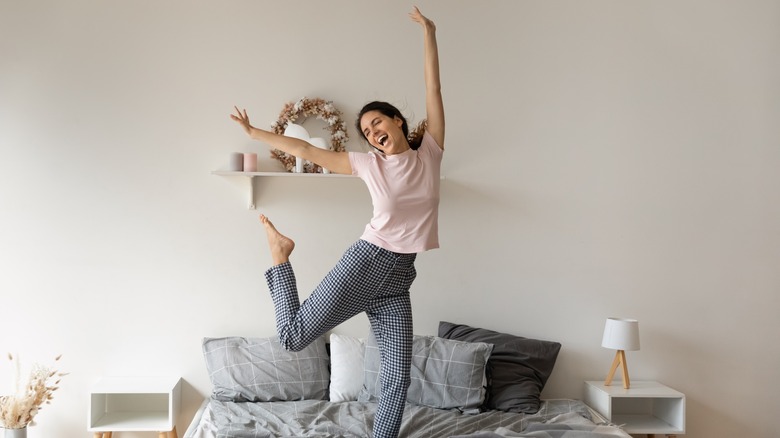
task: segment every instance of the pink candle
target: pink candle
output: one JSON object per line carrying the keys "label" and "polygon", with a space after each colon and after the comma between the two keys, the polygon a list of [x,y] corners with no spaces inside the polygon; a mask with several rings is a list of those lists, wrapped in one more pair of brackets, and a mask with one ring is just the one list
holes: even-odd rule
{"label": "pink candle", "polygon": [[257,172],[257,153],[245,153],[244,155],[243,170],[246,172]]}

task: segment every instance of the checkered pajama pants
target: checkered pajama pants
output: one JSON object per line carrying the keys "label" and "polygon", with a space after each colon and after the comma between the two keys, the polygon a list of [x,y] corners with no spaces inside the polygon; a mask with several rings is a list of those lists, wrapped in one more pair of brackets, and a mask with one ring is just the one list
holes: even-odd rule
{"label": "checkered pajama pants", "polygon": [[384,249],[360,239],[347,250],[338,263],[304,302],[300,304],[294,272],[291,265],[286,263],[272,267],[265,274],[275,307],[277,328],[280,342],[287,350],[299,351],[317,338],[341,323],[361,312],[366,312],[380,351],[380,378],[382,389],[373,429],[373,438],[394,438],[398,436],[409,384],[413,334],[412,317],[409,289],[416,276],[414,262],[417,254],[399,254]]}

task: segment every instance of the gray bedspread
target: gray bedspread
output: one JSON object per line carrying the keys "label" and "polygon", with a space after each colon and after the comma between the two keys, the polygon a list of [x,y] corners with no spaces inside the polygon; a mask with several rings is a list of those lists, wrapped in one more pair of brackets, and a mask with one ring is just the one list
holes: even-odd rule
{"label": "gray bedspread", "polygon": [[[514,437],[581,438],[631,437],[619,429],[609,426],[597,426],[591,420],[590,412],[585,404],[576,400],[546,400],[537,414],[510,413],[499,411],[491,411],[473,415],[466,415],[459,412],[408,405],[405,410],[400,436],[408,438],[444,438],[457,437],[482,438]],[[222,402],[211,399],[210,406],[212,419],[217,429],[217,437],[249,437],[253,438],[278,437],[331,437],[364,438],[370,436],[376,407],[375,403],[352,402],[332,403],[325,401],[267,402],[247,403]]]}

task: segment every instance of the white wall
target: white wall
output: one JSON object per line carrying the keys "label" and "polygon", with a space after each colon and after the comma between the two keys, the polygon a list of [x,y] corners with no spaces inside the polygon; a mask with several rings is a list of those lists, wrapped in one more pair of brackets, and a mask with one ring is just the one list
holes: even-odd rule
{"label": "white wall", "polygon": [[[420,256],[413,293],[416,333],[435,335],[438,321],[447,320],[561,342],[563,347],[545,397],[581,397],[582,380],[604,378],[614,353],[599,347],[604,321],[609,315],[639,318],[643,350],[628,355],[633,380],[658,379],[688,395],[688,437],[775,436],[778,403],[780,252],[780,138],[776,126],[780,111],[780,5],[775,1],[683,1],[420,1],[420,8],[437,22],[448,127],[440,223],[442,248]],[[186,381],[180,434],[209,388],[199,348],[202,336],[274,334],[273,312],[262,274],[270,261],[256,211],[247,211],[244,182],[209,174],[226,166],[231,151],[254,151],[266,158],[268,147],[249,141],[228,116],[234,104],[246,107],[257,126],[270,126],[285,103],[303,96],[332,99],[350,126],[360,105],[377,97],[397,104],[416,121],[424,116],[421,32],[406,16],[410,4],[348,0],[291,5],[281,1],[151,2],[0,1],[0,347],[32,362],[64,353],[62,367],[70,372],[31,436],[62,437],[86,436],[87,392],[99,375],[181,375]],[[370,214],[370,200],[360,180],[272,178],[257,182],[258,207],[298,242],[294,260],[301,288],[309,290],[359,235]],[[364,335],[368,321],[361,315],[341,326],[340,333]],[[10,367],[3,362],[0,378],[6,390]],[[350,150],[364,148],[351,130]]]}

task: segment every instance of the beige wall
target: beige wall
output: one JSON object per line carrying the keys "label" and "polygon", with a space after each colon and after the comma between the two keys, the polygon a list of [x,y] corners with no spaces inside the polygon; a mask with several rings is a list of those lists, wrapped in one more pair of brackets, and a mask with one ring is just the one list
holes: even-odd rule
{"label": "beige wall", "polygon": [[[778,403],[780,255],[780,136],[776,127],[780,111],[780,5],[775,1],[684,1],[422,1],[420,7],[438,23],[442,74],[448,126],[440,225],[442,248],[420,256],[413,293],[416,333],[434,334],[441,319],[562,342],[563,347],[545,397],[581,397],[582,380],[604,378],[614,353],[599,347],[604,321],[609,315],[640,319],[642,350],[628,355],[633,380],[659,380],[688,395],[688,437],[775,436]],[[176,374],[186,379],[180,432],[210,388],[198,344],[203,336],[274,334],[273,312],[261,272],[271,263],[255,211],[247,211],[245,182],[209,174],[224,166],[231,151],[254,151],[266,158],[268,147],[248,140],[228,116],[234,104],[246,107],[257,126],[269,126],[285,102],[304,96],[332,99],[351,126],[360,105],[377,97],[397,104],[416,121],[424,116],[421,31],[405,17],[411,6],[394,2],[305,2],[301,7],[273,1],[63,2],[0,2],[0,348],[38,361],[64,352],[62,367],[70,371],[52,405],[42,412],[35,436],[62,437],[86,436],[87,391],[98,376]],[[294,261],[302,289],[310,290],[360,232],[370,214],[370,201],[361,181],[277,178],[257,182],[258,207],[298,242]],[[360,315],[338,329],[342,334],[365,335],[368,321]],[[1,364],[0,389],[7,389],[9,365]],[[362,149],[352,129],[348,149]],[[319,121],[306,124],[316,134]]]}

